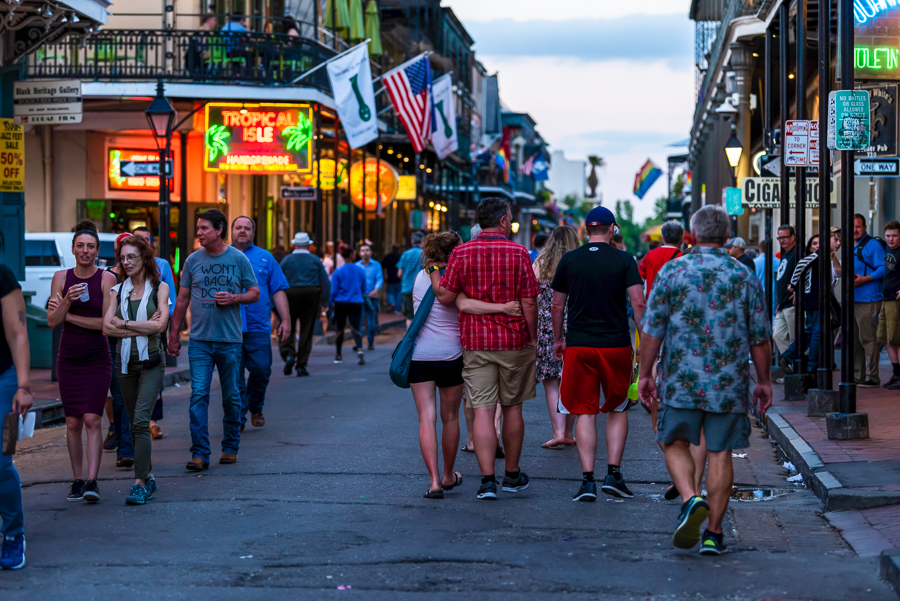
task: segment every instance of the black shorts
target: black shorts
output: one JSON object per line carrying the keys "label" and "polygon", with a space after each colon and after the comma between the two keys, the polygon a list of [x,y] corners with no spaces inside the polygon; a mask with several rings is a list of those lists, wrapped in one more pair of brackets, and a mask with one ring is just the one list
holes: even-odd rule
{"label": "black shorts", "polygon": [[408,379],[408,383],[417,383],[434,382],[438,388],[446,388],[458,386],[463,384],[462,369],[463,371],[463,359],[460,357],[456,359],[445,361],[411,361]]}

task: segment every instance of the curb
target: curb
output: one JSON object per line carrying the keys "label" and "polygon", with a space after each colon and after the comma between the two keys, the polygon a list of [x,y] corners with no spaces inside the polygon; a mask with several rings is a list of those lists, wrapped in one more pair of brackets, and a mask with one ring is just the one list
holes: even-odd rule
{"label": "curb", "polygon": [[891,584],[900,598],[900,549],[893,549],[891,550],[883,551],[880,557],[880,572],[881,578]]}
{"label": "curb", "polygon": [[891,505],[900,504],[900,491],[874,491],[845,488],[825,467],[819,456],[810,446],[790,425],[780,413],[779,408],[773,406],[766,415],[766,430],[770,437],[780,446],[787,457],[799,469],[805,483],[823,503],[826,511],[849,510],[862,510]]}

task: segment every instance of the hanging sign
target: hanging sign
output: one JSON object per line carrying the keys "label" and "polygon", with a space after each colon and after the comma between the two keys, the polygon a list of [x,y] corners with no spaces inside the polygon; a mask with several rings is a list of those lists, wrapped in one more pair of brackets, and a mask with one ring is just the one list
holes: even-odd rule
{"label": "hanging sign", "polygon": [[744,211],[742,203],[742,192],[741,188],[725,188],[724,191],[726,212],[730,215],[743,215]]}
{"label": "hanging sign", "polygon": [[312,108],[307,104],[208,103],[205,108],[205,137],[204,162],[205,170],[263,174],[285,174],[310,172],[312,168],[313,137]]}
{"label": "hanging sign", "polygon": [[870,95],[870,104],[871,114],[869,147],[865,150],[878,156],[897,156],[898,120],[898,85],[883,85],[879,87],[868,88]]}
{"label": "hanging sign", "polygon": [[308,186],[282,186],[280,189],[281,198],[287,200],[317,200],[316,188]]}
{"label": "hanging sign", "polygon": [[61,81],[20,81],[14,83],[13,98],[13,112],[16,124],[40,124],[81,123],[83,114],[82,85],[81,80],[63,80]]}
{"label": "hanging sign", "polygon": [[[364,163],[360,161],[351,165],[349,177],[351,194],[351,200],[357,208],[363,208],[363,190],[365,187],[365,210],[373,212],[379,209],[379,201],[383,209],[396,199],[398,187],[398,174],[394,167],[385,161],[369,157]],[[380,197],[376,195],[376,187]]]}
{"label": "hanging sign", "polygon": [[417,196],[416,181],[416,175],[400,175],[398,179],[398,191],[396,195],[396,200],[416,200]]}
{"label": "hanging sign", "polygon": [[377,138],[379,134],[377,124],[376,108],[367,44],[363,43],[345,55],[326,64],[341,125],[344,130],[351,148],[358,148]]}
{"label": "hanging sign", "polygon": [[[781,205],[781,190],[779,178],[759,177],[761,178],[741,178],[742,201],[746,207],[758,209],[778,209]],[[806,208],[810,209],[819,207],[819,182],[817,178],[807,178],[806,183]],[[790,198],[790,207],[795,207],[796,185],[792,178],[789,182]],[[831,204],[836,206],[837,200],[835,178],[831,177]]]}
{"label": "hanging sign", "polygon": [[25,152],[24,143],[24,128],[16,124],[13,119],[0,119],[0,162],[0,192],[19,193],[24,193],[24,156]]}
{"label": "hanging sign", "polygon": [[434,121],[434,128],[432,134],[432,144],[439,158],[443,160],[458,149],[456,116],[452,80],[449,74],[441,77],[432,83],[434,99],[435,116]]}
{"label": "hanging sign", "polygon": [[870,101],[869,92],[864,90],[842,90],[829,92],[829,103],[828,148],[832,150],[864,150],[869,146],[870,132]]}

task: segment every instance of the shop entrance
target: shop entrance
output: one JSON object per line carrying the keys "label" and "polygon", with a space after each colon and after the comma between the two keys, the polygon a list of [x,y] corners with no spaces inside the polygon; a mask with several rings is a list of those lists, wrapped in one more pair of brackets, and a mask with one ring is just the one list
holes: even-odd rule
{"label": "shop entrance", "polygon": [[[151,232],[155,241],[159,231],[159,209],[158,202],[111,199],[78,199],[77,204],[77,220],[90,219],[98,224],[99,231],[117,234],[127,232],[131,232],[138,227],[147,227]],[[175,258],[175,254],[180,242],[178,238],[178,228],[180,221],[180,212],[178,203],[173,203],[170,211],[171,217],[169,246],[172,253],[169,258],[171,263]]]}

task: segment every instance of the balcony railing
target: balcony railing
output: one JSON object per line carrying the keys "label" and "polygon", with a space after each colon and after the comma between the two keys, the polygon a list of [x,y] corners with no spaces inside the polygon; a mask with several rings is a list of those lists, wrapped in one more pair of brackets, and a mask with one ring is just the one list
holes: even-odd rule
{"label": "balcony railing", "polygon": [[[104,30],[92,36],[71,36],[46,45],[27,58],[25,78],[69,78],[100,81],[139,80],[177,80],[195,83],[207,83],[288,86],[300,75],[336,54],[333,50],[312,39],[280,34],[183,31]],[[330,94],[330,87],[325,69],[321,69],[293,85],[316,88]]]}

